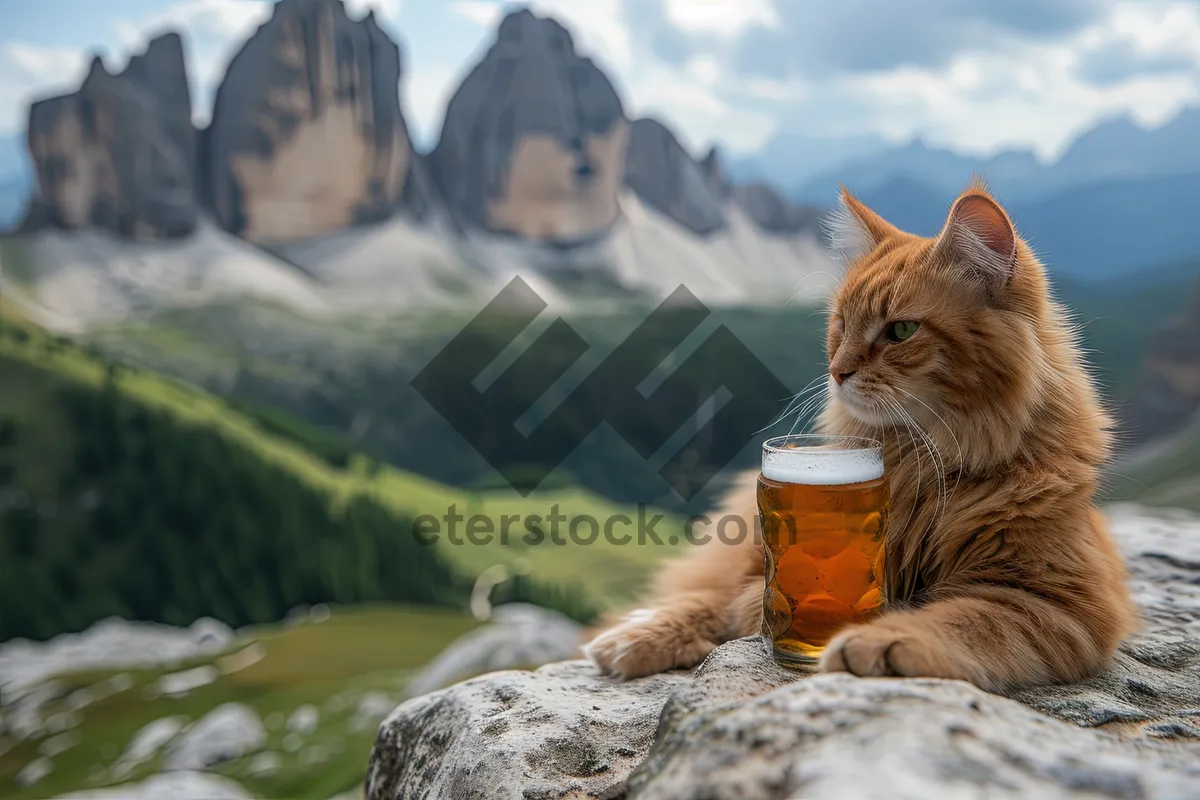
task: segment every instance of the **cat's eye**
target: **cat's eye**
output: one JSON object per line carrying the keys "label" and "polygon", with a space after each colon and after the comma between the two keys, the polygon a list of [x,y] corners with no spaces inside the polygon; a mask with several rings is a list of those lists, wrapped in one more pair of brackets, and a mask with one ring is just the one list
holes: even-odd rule
{"label": "cat's eye", "polygon": [[916,321],[898,321],[892,323],[889,327],[887,333],[889,340],[896,342],[902,342],[912,337],[920,327],[920,323]]}

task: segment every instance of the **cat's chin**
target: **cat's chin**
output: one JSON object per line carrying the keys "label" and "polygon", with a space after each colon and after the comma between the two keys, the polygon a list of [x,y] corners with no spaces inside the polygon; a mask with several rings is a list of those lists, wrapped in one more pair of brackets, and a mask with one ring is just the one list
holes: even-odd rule
{"label": "cat's chin", "polygon": [[885,427],[889,422],[875,408],[856,396],[853,391],[842,387],[835,387],[832,398],[850,417],[859,422],[875,428]]}

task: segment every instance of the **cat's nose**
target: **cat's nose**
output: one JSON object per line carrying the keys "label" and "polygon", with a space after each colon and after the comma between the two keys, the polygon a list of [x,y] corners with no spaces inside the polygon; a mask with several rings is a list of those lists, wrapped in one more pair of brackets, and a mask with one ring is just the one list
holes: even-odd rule
{"label": "cat's nose", "polygon": [[836,370],[832,370],[831,373],[838,385],[841,385],[856,373],[856,371],[840,372]]}

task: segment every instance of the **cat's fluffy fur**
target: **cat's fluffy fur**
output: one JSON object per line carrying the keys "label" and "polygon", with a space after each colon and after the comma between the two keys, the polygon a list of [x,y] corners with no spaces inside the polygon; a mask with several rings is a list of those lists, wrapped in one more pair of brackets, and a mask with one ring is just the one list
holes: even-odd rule
{"label": "cat's fluffy fur", "polygon": [[[831,375],[820,430],[883,440],[892,508],[886,543],[886,586],[894,601],[879,619],[840,632],[825,650],[818,669],[867,676],[927,676],[967,680],[987,690],[1082,679],[1101,669],[1135,621],[1122,563],[1093,500],[1099,469],[1108,455],[1110,420],[1098,402],[1063,310],[1051,300],[1044,269],[985,187],[976,181],[953,205],[942,233],[932,240],[901,232],[844,191],[835,237],[848,261],[845,276],[830,305],[827,346]],[[628,678],[697,664],[720,642],[759,632],[764,568],[761,545],[750,536],[742,544],[728,545],[714,539],[664,567],[647,606],[595,637],[583,650],[602,672]],[[724,509],[749,520],[757,516],[753,473],[742,477]],[[921,322],[916,334],[902,343],[887,340],[887,325],[900,319]]]}

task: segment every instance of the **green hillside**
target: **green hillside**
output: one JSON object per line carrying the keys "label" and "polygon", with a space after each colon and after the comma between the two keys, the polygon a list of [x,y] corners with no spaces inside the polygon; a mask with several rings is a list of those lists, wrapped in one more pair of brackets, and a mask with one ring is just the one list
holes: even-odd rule
{"label": "green hillside", "polygon": [[295,604],[319,602],[397,601],[462,606],[473,575],[494,564],[504,562],[526,577],[508,589],[508,597],[536,600],[582,618],[633,593],[652,562],[671,547],[618,546],[601,541],[587,546],[497,540],[477,545],[443,536],[433,548],[414,538],[412,520],[423,513],[441,517],[451,509],[464,516],[549,515],[554,507],[567,520],[585,514],[601,520],[623,509],[570,487],[523,498],[508,489],[466,493],[352,455],[338,468],[339,457],[305,448],[308,427],[252,417],[223,400],[150,372],[113,365],[73,344],[16,321],[10,311],[0,329],[0,490],[5,491],[0,523],[0,640],[19,635],[41,638],[83,626],[111,614],[180,624],[208,614],[235,625],[276,620]]}
{"label": "green hillside", "polygon": [[[559,481],[557,489],[522,497],[508,489],[459,490],[411,475],[357,453],[345,440],[268,406],[225,400],[156,373],[111,363],[98,350],[47,334],[0,304],[0,642],[18,636],[41,638],[80,629],[110,614],[184,625],[208,614],[242,629],[230,653],[165,669],[102,671],[56,676],[64,694],[42,712],[48,716],[73,704],[74,690],[103,686],[120,675],[125,688],[72,712],[78,722],[62,745],[48,729],[19,744],[0,736],[0,796],[22,800],[139,780],[159,769],[160,755],[123,774],[112,768],[135,733],[151,721],[177,715],[192,721],[225,702],[241,702],[254,709],[268,725],[267,749],[279,759],[277,772],[257,774],[252,755],[216,767],[258,797],[322,800],[360,786],[380,709],[400,702],[405,685],[428,660],[476,623],[464,610],[473,576],[496,563],[508,564],[518,577],[494,590],[494,601],[528,599],[584,619],[639,589],[654,561],[672,551],[671,545],[553,544],[452,542],[444,535],[435,546],[422,545],[412,536],[412,520],[422,514],[543,515],[556,508],[565,519],[636,513]],[[217,679],[181,697],[157,696],[151,689],[162,675],[201,665],[215,667]],[[290,742],[280,720],[309,703],[320,710],[320,727],[300,743]],[[53,771],[33,788],[17,787],[14,777],[47,746],[53,751]],[[334,603],[332,619],[321,623],[277,623],[293,606],[320,602]],[[362,705],[372,703],[375,716],[362,717]],[[658,530],[668,537],[670,518]]]}
{"label": "green hillside", "polygon": [[[469,314],[418,313],[387,319],[360,318],[313,321],[278,307],[243,301],[164,311],[90,333],[91,340],[121,358],[172,374],[255,408],[279,409],[377,459],[444,484],[468,488],[486,482],[492,470],[410,384],[411,380],[468,321]],[[1092,368],[1108,401],[1118,408],[1137,384],[1144,352],[1157,325],[1183,307],[1195,274],[1182,268],[1165,271],[1135,286],[1093,286],[1057,280],[1057,295],[1072,311]],[[721,324],[795,391],[823,372],[824,318],[820,308],[788,304],[780,307],[717,308],[679,350],[682,355]],[[702,512],[710,508],[731,468],[689,505],[673,497],[655,468],[603,425],[566,460],[561,471],[568,481],[615,502],[629,504],[649,499],[678,511]],[[650,307],[632,304],[608,312],[566,312],[563,317],[590,347],[571,373],[582,375],[646,318]],[[531,342],[558,314],[545,312],[519,341]],[[656,335],[669,338],[677,331],[682,314],[659,320]],[[753,468],[759,454],[750,444],[730,467]],[[675,426],[678,421],[645,419],[641,408],[625,424]],[[543,351],[538,369],[554,370],[561,353]],[[686,456],[703,468],[709,452],[702,444]],[[738,383],[739,391],[762,392],[748,375]],[[712,364],[711,372],[723,375],[728,363]],[[769,431],[787,432],[791,420]],[[621,410],[604,408],[605,417]]]}

